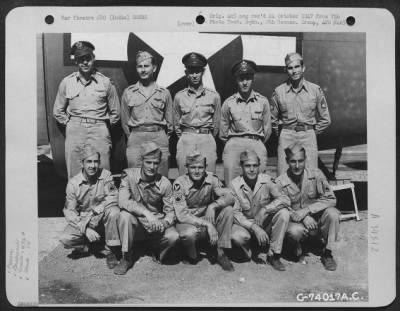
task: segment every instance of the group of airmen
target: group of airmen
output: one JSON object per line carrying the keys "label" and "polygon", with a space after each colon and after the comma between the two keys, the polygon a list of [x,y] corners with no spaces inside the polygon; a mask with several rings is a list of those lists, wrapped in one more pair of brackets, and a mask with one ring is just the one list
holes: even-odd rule
{"label": "group of airmen", "polygon": [[[95,69],[94,45],[86,41],[78,41],[72,47],[71,52],[78,67],[77,71],[63,79],[59,87],[54,107],[54,116],[58,122],[66,126],[65,154],[69,179],[67,187],[64,214],[68,223],[60,239],[66,248],[72,248],[74,253],[85,253],[104,238],[107,266],[118,275],[124,275],[134,264],[135,254],[140,241],[146,241],[156,261],[162,263],[171,249],[184,248],[182,262],[195,265],[199,260],[197,242],[206,240],[208,255],[226,271],[233,271],[234,267],[229,257],[230,251],[235,246],[244,258],[259,263],[270,263],[275,270],[284,271],[286,266],[280,260],[283,246],[288,247],[298,261],[304,262],[303,246],[308,238],[315,237],[323,243],[321,262],[328,271],[336,270],[337,265],[331,251],[338,236],[340,213],[335,207],[336,198],[326,178],[318,168],[318,151],[316,138],[330,123],[329,111],[323,92],[319,86],[304,79],[305,66],[301,54],[289,53],[284,60],[289,79],[274,90],[271,101],[252,89],[257,68],[252,60],[241,60],[233,64],[232,73],[235,77],[238,91],[221,103],[219,93],[204,86],[202,80],[207,60],[202,54],[194,52],[185,55],[182,59],[189,86],[176,94],[173,100],[168,90],[155,82],[154,75],[157,70],[156,60],[149,51],[139,51],[136,56],[136,68],[139,78],[137,83],[126,88],[120,102],[113,81]],[[126,156],[128,168],[122,171],[119,190],[110,171],[110,155],[111,145],[110,128],[120,123],[127,138]],[[266,173],[267,155],[265,143],[273,132],[279,136],[277,178],[273,179]],[[175,131],[179,139],[176,158],[180,176],[171,184],[168,178],[169,137]],[[215,138],[217,134],[225,144],[223,152],[224,183],[215,175],[217,156]]]}

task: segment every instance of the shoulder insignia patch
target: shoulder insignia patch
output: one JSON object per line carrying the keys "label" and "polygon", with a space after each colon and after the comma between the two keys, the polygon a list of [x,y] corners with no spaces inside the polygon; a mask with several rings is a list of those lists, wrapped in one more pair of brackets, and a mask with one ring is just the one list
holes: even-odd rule
{"label": "shoulder insignia patch", "polygon": [[173,190],[176,191],[180,191],[181,189],[181,185],[176,183],[173,185]]}

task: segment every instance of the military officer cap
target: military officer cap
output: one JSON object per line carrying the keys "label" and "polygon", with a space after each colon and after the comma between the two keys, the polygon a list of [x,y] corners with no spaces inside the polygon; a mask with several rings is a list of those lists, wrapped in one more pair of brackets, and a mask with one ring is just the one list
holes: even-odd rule
{"label": "military officer cap", "polygon": [[303,146],[299,143],[298,142],[294,142],[294,143],[290,145],[286,148],[284,150],[285,153],[287,158],[288,158],[297,153],[301,151],[303,151],[305,156],[305,150]]}
{"label": "military officer cap", "polygon": [[293,52],[292,53],[288,53],[285,57],[285,65],[287,66],[294,61],[299,61],[303,62],[303,58],[302,57],[299,53]]}
{"label": "military officer cap", "polygon": [[193,52],[192,52],[183,56],[182,61],[186,68],[193,67],[205,67],[207,64],[207,60],[205,56],[199,53]]}
{"label": "military officer cap", "polygon": [[159,147],[153,142],[146,142],[141,145],[141,156],[142,160],[145,159],[160,159],[162,153]]}
{"label": "military officer cap", "polygon": [[100,153],[98,151],[94,146],[87,144],[82,147],[80,151],[80,158],[82,162],[89,157],[96,154],[100,157]]}
{"label": "military officer cap", "polygon": [[191,165],[200,163],[201,164],[206,164],[206,157],[203,155],[198,151],[195,151],[190,154],[186,156],[186,166],[190,166]]}
{"label": "military officer cap", "polygon": [[146,51],[138,51],[136,55],[136,64],[139,64],[144,61],[148,59],[153,59],[153,55],[150,52]]}
{"label": "military officer cap", "polygon": [[71,50],[70,54],[74,56],[75,59],[89,54],[93,54],[93,52],[95,49],[94,45],[91,43],[87,41],[77,41],[79,42],[75,42],[71,48]]}
{"label": "military officer cap", "polygon": [[250,149],[248,149],[240,153],[240,163],[242,164],[251,159],[256,160],[259,162],[260,162],[260,159],[254,150]]}
{"label": "military officer cap", "polygon": [[238,61],[233,64],[231,70],[233,75],[238,76],[248,74],[255,74],[256,70],[257,72],[257,67],[256,63],[250,60],[246,60],[244,59]]}

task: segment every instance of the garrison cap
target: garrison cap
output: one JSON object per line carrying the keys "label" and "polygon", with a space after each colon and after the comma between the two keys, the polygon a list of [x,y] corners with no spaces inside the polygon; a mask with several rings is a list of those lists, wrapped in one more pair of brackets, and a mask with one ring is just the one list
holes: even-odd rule
{"label": "garrison cap", "polygon": [[288,66],[291,62],[296,61],[303,61],[303,59],[302,57],[299,53],[293,52],[292,53],[288,53],[285,57],[285,65]]}
{"label": "garrison cap", "polygon": [[100,159],[100,154],[96,148],[93,146],[88,144],[81,147],[80,154],[80,158],[82,162],[89,157],[95,154],[99,154],[98,155]]}
{"label": "garrison cap", "polygon": [[183,56],[182,61],[186,68],[191,67],[205,67],[207,64],[207,60],[205,56],[199,53],[193,52],[192,52]]}
{"label": "garrison cap", "polygon": [[260,161],[260,159],[254,150],[250,149],[246,149],[246,150],[240,153],[240,163],[243,163],[249,160],[250,159],[256,159],[259,163]]}
{"label": "garrison cap", "polygon": [[293,155],[301,151],[303,151],[305,156],[305,150],[303,146],[297,142],[294,142],[294,143],[290,145],[286,148],[284,150],[285,153],[287,158],[288,158]]}
{"label": "garrison cap", "polygon": [[139,64],[144,61],[148,59],[153,59],[153,55],[150,52],[146,51],[138,51],[136,55],[136,64]]}
{"label": "garrison cap", "polygon": [[186,158],[186,164],[187,166],[198,163],[205,164],[206,162],[206,157],[203,155],[198,151],[193,151],[193,152],[187,155]]}
{"label": "garrison cap", "polygon": [[160,159],[162,153],[159,147],[153,142],[146,142],[141,145],[141,156],[142,160],[146,158],[150,158],[152,159],[157,158],[155,159]]}
{"label": "garrison cap", "polygon": [[74,56],[75,59],[89,54],[93,54],[93,52],[95,49],[94,45],[91,43],[87,41],[77,41],[72,45],[70,54]]}
{"label": "garrison cap", "polygon": [[231,70],[233,75],[238,76],[246,74],[253,74],[257,71],[257,67],[256,63],[250,60],[247,60],[243,59],[238,61],[233,64]]}

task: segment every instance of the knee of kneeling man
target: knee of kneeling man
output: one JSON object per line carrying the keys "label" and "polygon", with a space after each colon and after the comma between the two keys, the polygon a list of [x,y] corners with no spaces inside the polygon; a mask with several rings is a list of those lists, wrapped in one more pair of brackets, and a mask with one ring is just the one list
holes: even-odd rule
{"label": "knee of kneeling man", "polygon": [[108,216],[112,218],[118,218],[120,214],[120,210],[119,207],[115,206],[112,206],[108,212]]}
{"label": "knee of kneeling man", "polygon": [[71,247],[72,243],[72,237],[70,235],[66,234],[62,234],[59,238],[59,240],[66,248]]}
{"label": "knee of kneeling man", "polygon": [[179,239],[180,237],[178,233],[179,232],[173,231],[169,233],[165,236],[167,240],[169,245],[175,245]]}
{"label": "knee of kneeling man", "polygon": [[251,239],[250,234],[240,233],[235,233],[237,234],[232,234],[232,236],[231,238],[234,243],[238,245],[243,245],[247,244],[250,240]]}
{"label": "knee of kneeling man", "polygon": [[283,208],[277,213],[279,213],[279,217],[286,222],[289,222],[290,218],[290,213],[288,209],[284,208]]}
{"label": "knee of kneeling man", "polygon": [[118,219],[119,223],[130,223],[137,226],[138,222],[137,218],[130,213],[124,210],[123,210],[119,212],[119,214]]}
{"label": "knee of kneeling man", "polygon": [[299,240],[303,238],[306,234],[305,232],[305,228],[304,228],[300,226],[296,226],[298,227],[293,227],[288,229],[287,234],[288,237],[294,240]]}
{"label": "knee of kneeling man", "polygon": [[182,240],[194,240],[196,239],[197,231],[195,228],[193,229],[189,229],[179,232],[179,238]]}
{"label": "knee of kneeling man", "polygon": [[330,219],[338,220],[340,217],[340,213],[337,209],[333,207],[328,207],[330,208],[327,208],[325,212]]}

